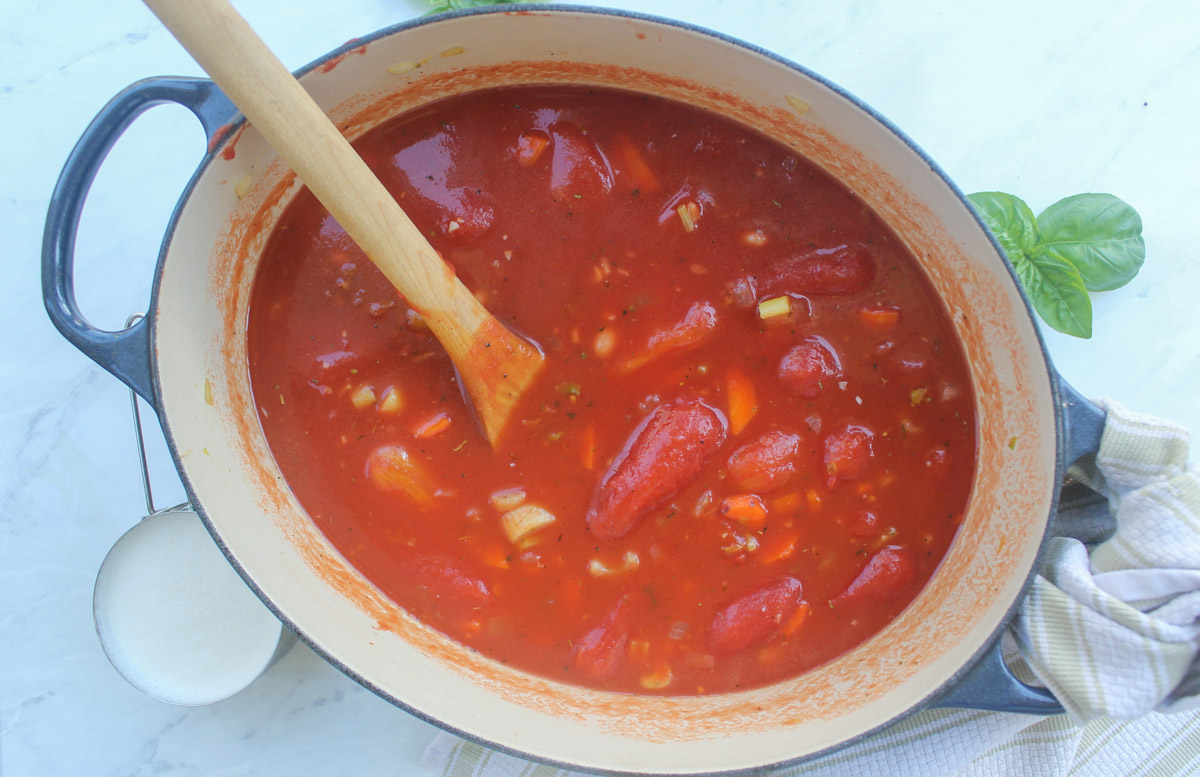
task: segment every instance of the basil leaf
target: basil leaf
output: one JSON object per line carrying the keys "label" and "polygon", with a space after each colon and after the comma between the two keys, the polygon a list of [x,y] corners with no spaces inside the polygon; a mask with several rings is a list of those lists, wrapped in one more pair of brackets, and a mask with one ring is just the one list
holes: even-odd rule
{"label": "basil leaf", "polygon": [[1040,250],[1055,254],[1073,264],[1078,270],[1086,288],[1091,291],[1107,291],[1125,285],[1137,274],[1145,258],[1145,250],[1140,216],[1131,206],[1111,194],[1081,194],[1062,199],[1047,208],[1037,219],[1040,232]]}
{"label": "basil leaf", "polygon": [[1068,261],[1052,253],[1037,252],[1027,260],[1016,265],[1017,273],[1036,311],[1051,327],[1060,332],[1082,338],[1090,338],[1092,334],[1092,309],[1087,291],[1076,267]]}
{"label": "basil leaf", "polygon": [[1007,254],[1014,266],[1018,266],[1031,256],[1037,244],[1038,238],[1038,225],[1032,211],[1024,201],[1013,195],[1002,192],[980,192],[968,195],[969,200]]}
{"label": "basil leaf", "polygon": [[535,2],[539,0],[430,0],[430,4],[436,7],[424,13],[427,16],[455,10],[460,10],[478,7],[511,4],[523,2]]}

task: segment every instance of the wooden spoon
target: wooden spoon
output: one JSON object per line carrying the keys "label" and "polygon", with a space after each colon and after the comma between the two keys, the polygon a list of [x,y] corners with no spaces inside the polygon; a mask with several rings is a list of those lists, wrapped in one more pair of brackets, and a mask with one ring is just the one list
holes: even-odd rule
{"label": "wooden spoon", "polygon": [[454,274],[312,98],[226,0],[145,0],[146,4],[287,163],[425,321],[447,351],[490,442],[495,445],[523,391],[531,384],[545,363],[541,351],[510,331],[485,309]]}

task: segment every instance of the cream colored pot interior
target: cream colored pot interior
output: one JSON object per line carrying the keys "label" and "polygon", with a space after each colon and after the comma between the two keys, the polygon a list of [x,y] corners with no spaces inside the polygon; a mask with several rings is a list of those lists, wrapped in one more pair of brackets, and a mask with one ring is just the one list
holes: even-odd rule
{"label": "cream colored pot interior", "polygon": [[384,36],[305,76],[304,85],[353,137],[400,111],[442,96],[491,85],[569,81],[609,85],[657,93],[727,113],[792,146],[836,175],[878,212],[910,246],[945,300],[973,366],[980,434],[976,484],[962,530],[938,574],[913,605],[868,644],[805,676],[760,690],[712,697],[638,698],[569,687],[520,673],[486,660],[422,626],[375,592],[310,523],[276,469],[259,427],[246,371],[245,326],[251,283],[266,234],[298,185],[251,128],[237,136],[233,159],[216,158],[203,174],[182,213],[161,271],[154,342],[162,409],[182,472],[218,538],[256,588],[311,644],[377,692],[452,729],[530,756],[599,770],[672,773],[725,771],[783,762],[835,746],[895,719],[945,683],[980,650],[1017,598],[1036,555],[1055,490],[1055,429],[1049,377],[1037,336],[1014,284],[961,199],[906,141],[827,85],[761,53],[682,27],[602,13],[494,13],[444,20]]}

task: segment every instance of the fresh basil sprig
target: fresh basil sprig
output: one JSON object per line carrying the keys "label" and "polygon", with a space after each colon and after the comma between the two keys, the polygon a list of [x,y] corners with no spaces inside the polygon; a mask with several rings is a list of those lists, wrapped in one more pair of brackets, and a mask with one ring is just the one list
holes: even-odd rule
{"label": "fresh basil sprig", "polygon": [[1055,330],[1086,339],[1092,335],[1092,309],[1088,291],[1108,291],[1124,285],[1136,276],[1144,261],[1145,249],[1140,216],[1129,204],[1110,194],[1081,194],[1061,199],[1035,217],[1027,204],[1016,196],[1001,192],[978,192],[967,197],[1007,254],[1036,311]]}
{"label": "fresh basil sprig", "polygon": [[478,7],[511,4],[526,2],[536,2],[540,0],[430,0],[430,5],[435,6],[424,15],[432,15],[449,11],[466,9]]}

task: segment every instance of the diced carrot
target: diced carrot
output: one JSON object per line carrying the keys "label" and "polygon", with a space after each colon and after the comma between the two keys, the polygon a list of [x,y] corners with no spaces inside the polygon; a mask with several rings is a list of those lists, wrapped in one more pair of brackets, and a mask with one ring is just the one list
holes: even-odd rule
{"label": "diced carrot", "polygon": [[810,610],[810,605],[806,602],[802,602],[785,624],[782,630],[783,637],[790,636],[800,629],[806,620]]}
{"label": "diced carrot", "polygon": [[797,534],[790,535],[775,535],[764,547],[756,558],[762,563],[772,563],[790,558],[795,552],[799,539]]}
{"label": "diced carrot", "polygon": [[732,434],[736,435],[742,432],[758,410],[754,384],[746,374],[737,368],[732,368],[727,375],[727,384],[730,430]]}
{"label": "diced carrot", "polygon": [[522,166],[532,166],[539,160],[549,144],[550,138],[540,131],[528,131],[522,133],[518,140],[517,159]]}
{"label": "diced carrot", "polygon": [[797,492],[793,492],[776,498],[769,503],[773,512],[788,513],[797,511],[803,503],[801,495]]}
{"label": "diced carrot", "polygon": [[488,565],[500,569],[508,569],[510,565],[508,560],[510,552],[507,548],[499,544],[493,544],[486,549],[481,556],[481,560]]}
{"label": "diced carrot", "polygon": [[722,514],[753,530],[761,529],[766,524],[767,514],[767,509],[761,498],[755,494],[740,494],[725,498],[722,503],[721,510]]}
{"label": "diced carrot", "polygon": [[858,312],[860,320],[871,326],[879,328],[890,328],[899,323],[901,315],[900,309],[894,306],[868,303],[860,308]]}
{"label": "diced carrot", "polygon": [[589,425],[584,428],[580,445],[582,464],[586,470],[591,470],[595,468],[596,460],[596,438],[594,426]]}
{"label": "diced carrot", "polygon": [[614,151],[623,172],[629,173],[641,193],[652,193],[658,190],[660,186],[659,180],[647,162],[639,149],[626,137],[621,137],[616,142]]}
{"label": "diced carrot", "polygon": [[426,418],[420,422],[414,427],[413,432],[414,436],[419,439],[426,439],[437,435],[446,430],[451,424],[451,419],[448,413],[444,412],[440,412]]}

